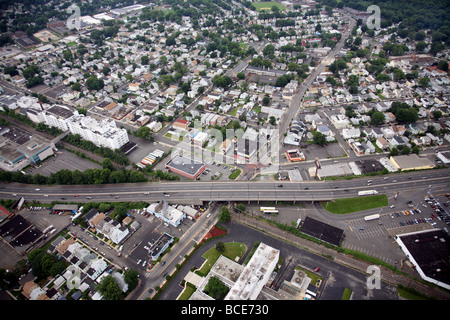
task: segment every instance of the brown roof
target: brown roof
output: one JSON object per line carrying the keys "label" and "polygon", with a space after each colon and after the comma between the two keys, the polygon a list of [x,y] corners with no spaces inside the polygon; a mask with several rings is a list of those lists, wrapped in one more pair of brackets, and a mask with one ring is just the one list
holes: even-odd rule
{"label": "brown roof", "polygon": [[64,241],[58,246],[57,250],[59,254],[63,255],[64,253],[71,244],[75,243],[75,239],[74,238],[70,238]]}

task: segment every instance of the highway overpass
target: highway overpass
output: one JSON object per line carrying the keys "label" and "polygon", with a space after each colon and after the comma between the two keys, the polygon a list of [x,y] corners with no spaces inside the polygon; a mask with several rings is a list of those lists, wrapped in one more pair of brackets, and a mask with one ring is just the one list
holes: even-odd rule
{"label": "highway overpass", "polygon": [[[0,197],[4,199],[16,199],[23,195],[28,201],[37,200],[43,203],[49,203],[56,200],[63,202],[142,201],[151,202],[158,201],[165,197],[169,203],[190,204],[198,204],[205,201],[237,201],[241,202],[276,201],[327,201],[335,199],[358,196],[358,191],[374,189],[383,194],[419,189],[428,190],[427,188],[449,190],[450,176],[450,169],[439,169],[411,173],[393,174],[386,176],[356,178],[349,180],[317,181],[292,182],[262,181],[203,182],[199,181],[123,184],[91,185],[75,185],[43,186],[12,183],[0,183],[5,188],[0,190]],[[371,185],[366,182],[372,180]]]}

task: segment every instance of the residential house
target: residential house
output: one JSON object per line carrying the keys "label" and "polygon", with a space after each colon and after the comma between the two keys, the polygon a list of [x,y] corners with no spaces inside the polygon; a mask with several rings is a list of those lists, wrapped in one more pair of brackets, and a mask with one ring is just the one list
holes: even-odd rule
{"label": "residential house", "polygon": [[376,140],[376,144],[381,150],[385,151],[389,149],[389,144],[384,137],[378,137]]}

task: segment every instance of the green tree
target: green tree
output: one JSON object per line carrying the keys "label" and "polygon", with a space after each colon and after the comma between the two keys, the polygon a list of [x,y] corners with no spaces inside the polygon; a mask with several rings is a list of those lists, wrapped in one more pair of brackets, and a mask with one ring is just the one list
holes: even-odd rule
{"label": "green tree", "polygon": [[445,60],[440,60],[437,65],[438,69],[445,71],[448,71],[449,67],[449,65],[447,61]]}
{"label": "green tree", "polygon": [[119,286],[119,285],[111,275],[108,275],[102,279],[100,283],[96,286],[96,290],[100,292],[105,300],[120,300],[122,297],[122,292]]}
{"label": "green tree", "polygon": [[211,276],[207,284],[204,289],[204,292],[208,294],[210,296],[217,300],[222,299],[224,298],[229,289],[220,279],[215,276]]}
{"label": "green tree", "polygon": [[230,212],[226,206],[222,206],[221,211],[218,218],[219,222],[220,222],[224,223],[229,221],[231,218]]}
{"label": "green tree", "polygon": [[385,117],[383,113],[378,111],[375,111],[371,116],[371,124],[374,125],[378,126],[378,125],[382,124],[385,119]]}
{"label": "green tree", "polygon": [[326,137],[325,135],[318,131],[315,131],[313,135],[313,142],[318,145],[320,146],[324,146],[327,142]]}
{"label": "green tree", "polygon": [[86,81],[86,87],[90,90],[100,90],[104,87],[104,83],[102,79],[99,79],[94,75],[90,76],[89,77]]}
{"label": "green tree", "polygon": [[137,271],[130,269],[129,269],[124,272],[124,280],[128,285],[128,290],[130,291],[135,290],[133,289],[137,287],[139,280],[139,276]]}
{"label": "green tree", "polygon": [[215,248],[219,253],[223,253],[225,250],[225,246],[223,242],[220,241],[216,243]]}

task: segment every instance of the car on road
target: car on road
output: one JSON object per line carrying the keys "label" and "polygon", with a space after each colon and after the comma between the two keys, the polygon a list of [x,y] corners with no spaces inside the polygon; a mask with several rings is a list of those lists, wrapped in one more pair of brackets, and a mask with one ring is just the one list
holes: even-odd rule
{"label": "car on road", "polygon": [[283,185],[281,184],[279,184],[278,187],[283,187]]}
{"label": "car on road", "polygon": [[79,197],[79,195],[74,195],[74,197]]}
{"label": "car on road", "polygon": [[314,271],[314,272],[318,272],[320,269],[318,266]]}
{"label": "car on road", "polygon": [[144,195],[149,195],[149,192],[144,192]]}

